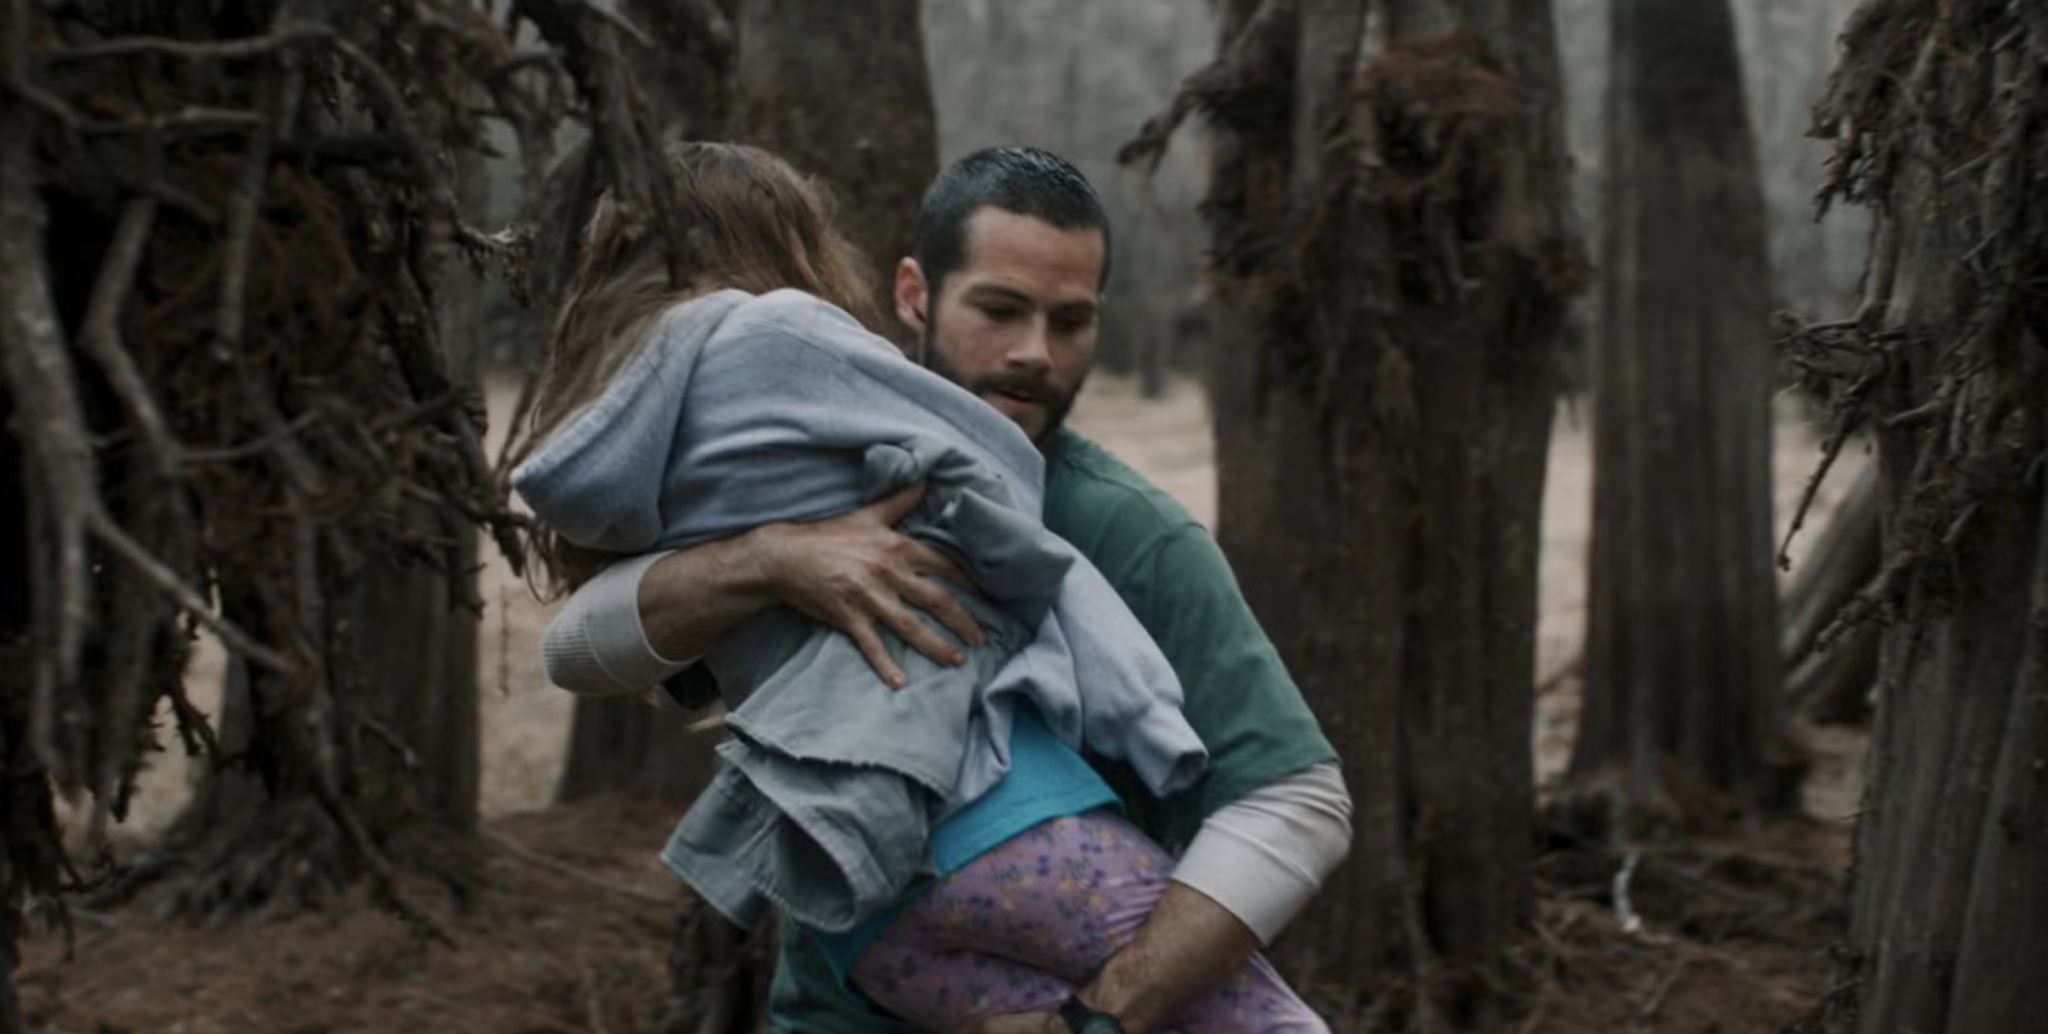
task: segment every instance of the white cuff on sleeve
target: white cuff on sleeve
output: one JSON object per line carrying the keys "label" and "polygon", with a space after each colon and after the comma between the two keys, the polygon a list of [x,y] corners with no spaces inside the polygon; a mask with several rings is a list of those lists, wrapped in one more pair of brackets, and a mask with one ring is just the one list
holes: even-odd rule
{"label": "white cuff on sleeve", "polygon": [[562,688],[584,695],[621,695],[645,691],[692,664],[695,659],[678,661],[661,656],[648,641],[639,612],[639,585],[646,572],[669,553],[655,553],[617,561],[576,590],[549,625],[542,640],[543,666],[550,681]]}
{"label": "white cuff on sleeve", "polygon": [[1175,869],[1172,879],[1208,896],[1247,925],[1264,945],[1276,937],[1320,888],[1323,880],[1347,855],[1350,843],[1351,802],[1337,764],[1323,764],[1304,769],[1260,788],[1216,811],[1205,821]]}

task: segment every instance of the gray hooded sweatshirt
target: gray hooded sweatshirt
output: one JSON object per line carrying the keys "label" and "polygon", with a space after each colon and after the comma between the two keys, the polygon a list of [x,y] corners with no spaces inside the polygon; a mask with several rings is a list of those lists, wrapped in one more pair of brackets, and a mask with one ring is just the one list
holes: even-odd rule
{"label": "gray hooded sweatshirt", "polygon": [[920,480],[930,488],[902,529],[953,555],[981,592],[960,595],[989,640],[962,668],[944,667],[891,643],[913,684],[889,690],[845,635],[774,607],[731,632],[705,660],[729,706],[721,770],[672,835],[663,860],[727,917],[745,925],[768,903],[820,931],[843,932],[897,899],[931,866],[925,840],[931,822],[981,795],[1007,770],[1010,721],[1019,700],[1028,700],[1067,744],[1127,762],[1160,797],[1192,786],[1207,757],[1181,712],[1182,691],[1165,658],[1096,568],[1041,525],[1043,459],[1021,429],[978,398],[910,361],[837,308],[805,293],[723,291],[682,303],[665,314],[600,396],[564,424],[514,472],[513,485],[542,521],[579,546],[628,556],[688,547],[775,522],[816,520],[841,514]]}

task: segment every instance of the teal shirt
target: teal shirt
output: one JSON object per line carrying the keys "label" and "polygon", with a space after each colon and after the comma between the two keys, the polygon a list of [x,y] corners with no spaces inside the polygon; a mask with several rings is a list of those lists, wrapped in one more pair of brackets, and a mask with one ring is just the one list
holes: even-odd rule
{"label": "teal shirt", "polygon": [[[1162,802],[1148,797],[1133,776],[1111,764],[1096,765],[1107,781],[1118,790],[1133,821],[1170,850],[1179,853],[1205,817],[1250,791],[1311,766],[1336,760],[1336,756],[1238,588],[1234,576],[1212,537],[1182,506],[1106,451],[1069,429],[1061,429],[1046,446],[1045,523],[1096,565],[1158,644],[1184,685],[1186,715],[1211,755],[1206,775],[1192,790]],[[915,1030],[879,1013],[843,988],[816,942],[785,922],[771,996],[771,1030],[793,1034],[916,1034]]]}
{"label": "teal shirt", "polygon": [[[1046,725],[1039,711],[1027,699],[1017,706],[1009,742],[1010,767],[986,793],[931,826],[928,843],[934,875],[942,880],[981,855],[1044,821],[1081,814],[1118,803],[1118,798],[1104,779]],[[902,911],[937,883],[927,881],[895,904],[843,934],[810,933],[832,967],[835,978],[843,980],[860,955]]]}

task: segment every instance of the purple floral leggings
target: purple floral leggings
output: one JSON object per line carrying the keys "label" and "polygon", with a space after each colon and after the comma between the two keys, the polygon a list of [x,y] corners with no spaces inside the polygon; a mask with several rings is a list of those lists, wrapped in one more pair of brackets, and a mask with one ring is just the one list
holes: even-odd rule
{"label": "purple floral leggings", "polygon": [[[1165,888],[1173,859],[1130,824],[1108,811],[1043,822],[997,847],[946,878],[901,914],[857,960],[850,974],[855,985],[875,1003],[924,1030],[940,1034],[968,1030],[989,1015],[1053,1010],[1136,933]],[[1254,956],[1237,973],[1188,1006],[1170,1027],[1173,1034],[1326,1034],[1328,1028],[1261,957]]]}

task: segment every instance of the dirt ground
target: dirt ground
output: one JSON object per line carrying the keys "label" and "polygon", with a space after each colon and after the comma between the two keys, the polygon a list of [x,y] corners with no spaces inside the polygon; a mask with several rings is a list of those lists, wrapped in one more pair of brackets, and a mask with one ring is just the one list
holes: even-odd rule
{"label": "dirt ground", "polygon": [[[586,1034],[647,1030],[660,1004],[668,938],[682,895],[652,857],[673,817],[666,807],[607,803],[550,809],[547,802],[562,761],[571,700],[544,683],[535,645],[547,613],[500,562],[485,573],[483,800],[483,889],[460,909],[424,886],[459,947],[452,951],[423,944],[394,919],[358,900],[336,901],[319,914],[256,918],[225,929],[202,929],[153,921],[141,910],[78,917],[71,961],[53,932],[31,937],[18,978],[31,1028],[62,1034],[281,1032],[300,1034],[411,1030]],[[1523,1034],[1593,1031],[1776,1032],[1816,1007],[1828,988],[1828,950],[1838,923],[1832,889],[1847,861],[1849,826],[1861,793],[1861,733],[1804,729],[1815,762],[1807,789],[1808,821],[1732,831],[1722,841],[1639,859],[1633,871],[1642,930],[1624,933],[1614,900],[1615,868],[1564,854],[1538,870],[1543,891],[1537,937],[1524,951],[1531,1007]],[[1562,409],[1553,442],[1545,510],[1536,743],[1538,777],[1553,777],[1567,761],[1580,698],[1575,665],[1584,617],[1591,481],[1590,442],[1580,413]],[[1211,523],[1216,512],[1211,436],[1204,399],[1193,382],[1176,382],[1163,400],[1145,403],[1130,380],[1098,376],[1072,419]],[[1813,438],[1788,405],[1781,408],[1775,467],[1781,529],[1818,455]],[[126,832],[144,841],[173,816],[188,792],[192,767],[173,756],[151,773]],[[1791,551],[1796,563],[1863,459],[1848,456],[1819,496],[1815,519]],[[218,659],[202,658],[189,677],[202,708],[217,697]],[[498,389],[491,400],[500,426],[511,392]]]}

